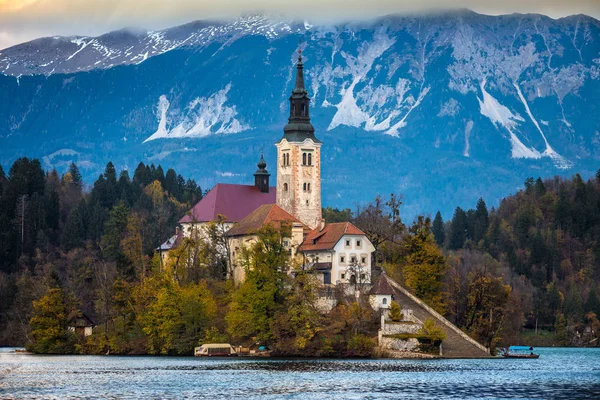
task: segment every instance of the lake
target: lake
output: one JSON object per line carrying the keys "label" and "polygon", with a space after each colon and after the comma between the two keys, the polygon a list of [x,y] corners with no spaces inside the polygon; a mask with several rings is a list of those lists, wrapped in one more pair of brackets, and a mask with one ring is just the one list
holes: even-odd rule
{"label": "lake", "polygon": [[0,399],[77,398],[187,398],[210,399],[220,398],[295,399],[446,399],[495,398],[600,399],[600,349],[574,349],[540,348],[535,351],[542,356],[537,360],[492,359],[422,360],[328,360],[214,359],[183,357],[58,356],[42,356],[13,353],[10,349],[0,349]]}

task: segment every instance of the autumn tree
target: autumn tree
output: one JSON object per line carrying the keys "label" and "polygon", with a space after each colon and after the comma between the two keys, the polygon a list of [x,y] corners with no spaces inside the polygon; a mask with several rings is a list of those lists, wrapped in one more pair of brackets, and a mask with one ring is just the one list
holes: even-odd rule
{"label": "autumn tree", "polygon": [[418,297],[435,309],[440,312],[444,312],[444,304],[442,294],[443,280],[447,267],[446,260],[437,246],[431,232],[431,223],[429,218],[419,216],[415,222],[409,229],[408,235],[404,238],[403,249],[405,255],[404,260],[403,274],[406,286]]}
{"label": "autumn tree", "polygon": [[465,326],[466,330],[475,336],[475,338],[489,348],[494,348],[497,343],[501,340],[501,336],[504,320],[507,313],[507,306],[511,289],[509,285],[504,284],[501,277],[495,277],[483,267],[475,271],[471,272],[469,279],[468,304],[466,325]]}
{"label": "autumn tree", "polygon": [[31,331],[31,342],[27,346],[28,351],[45,354],[70,354],[76,351],[77,338],[75,334],[67,329],[69,320],[78,314],[73,304],[73,299],[69,296],[65,294],[61,288],[51,288],[43,297],[38,300],[33,302],[33,307],[34,313],[30,321]]}
{"label": "autumn tree", "polygon": [[281,309],[285,297],[285,288],[287,281],[287,272],[290,266],[290,258],[283,241],[291,236],[291,230],[288,226],[278,229],[268,225],[257,231],[258,239],[249,249],[244,251],[244,264],[246,271],[246,279],[234,294],[230,309],[226,317],[229,335],[238,338],[255,336],[258,340],[265,341],[272,340],[274,336],[272,328],[276,313]]}

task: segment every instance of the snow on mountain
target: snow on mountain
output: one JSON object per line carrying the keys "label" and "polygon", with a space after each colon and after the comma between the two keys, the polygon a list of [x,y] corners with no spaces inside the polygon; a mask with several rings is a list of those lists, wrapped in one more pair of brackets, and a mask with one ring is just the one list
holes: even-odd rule
{"label": "snow on mountain", "polygon": [[232,42],[246,35],[262,35],[273,40],[280,36],[304,30],[304,25],[294,26],[285,21],[275,20],[259,15],[251,15],[228,22],[195,22],[178,27],[157,31],[139,31],[128,29],[113,32],[97,37],[56,37],[39,39],[0,51],[0,72],[14,76],[36,74],[68,73],[78,71],[87,71],[98,68],[110,68],[115,66],[141,63],[149,58],[186,46],[200,48],[216,41],[221,41],[225,44]]}
{"label": "snow on mountain", "polygon": [[157,139],[192,138],[200,138],[213,134],[227,134],[238,133],[251,128],[235,118],[237,114],[235,106],[226,106],[227,94],[231,87],[229,83],[226,87],[207,98],[196,98],[189,103],[183,112],[179,110],[173,110],[169,113],[170,104],[165,95],[160,96],[157,109],[159,120],[156,132],[146,139],[143,143]]}

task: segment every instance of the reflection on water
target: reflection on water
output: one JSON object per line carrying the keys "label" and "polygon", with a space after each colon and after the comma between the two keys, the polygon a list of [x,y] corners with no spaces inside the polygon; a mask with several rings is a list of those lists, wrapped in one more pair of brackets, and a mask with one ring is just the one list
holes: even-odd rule
{"label": "reflection on water", "polygon": [[547,349],[539,349],[542,358],[535,360],[494,359],[476,360],[313,360],[219,359],[150,357],[76,356],[33,356],[0,350],[0,398],[199,398],[320,399],[382,399],[415,398],[421,399],[512,398],[600,399],[600,349]]}

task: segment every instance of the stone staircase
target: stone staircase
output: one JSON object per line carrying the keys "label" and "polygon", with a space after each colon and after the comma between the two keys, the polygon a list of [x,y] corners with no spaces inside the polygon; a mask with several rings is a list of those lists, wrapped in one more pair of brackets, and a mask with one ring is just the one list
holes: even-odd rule
{"label": "stone staircase", "polygon": [[442,343],[442,356],[452,358],[481,358],[490,356],[488,350],[442,316],[390,278],[386,276],[390,285],[397,291],[393,299],[404,308],[413,310],[413,316],[422,321],[432,317],[435,320],[437,325],[443,329],[446,335],[446,339]]}

